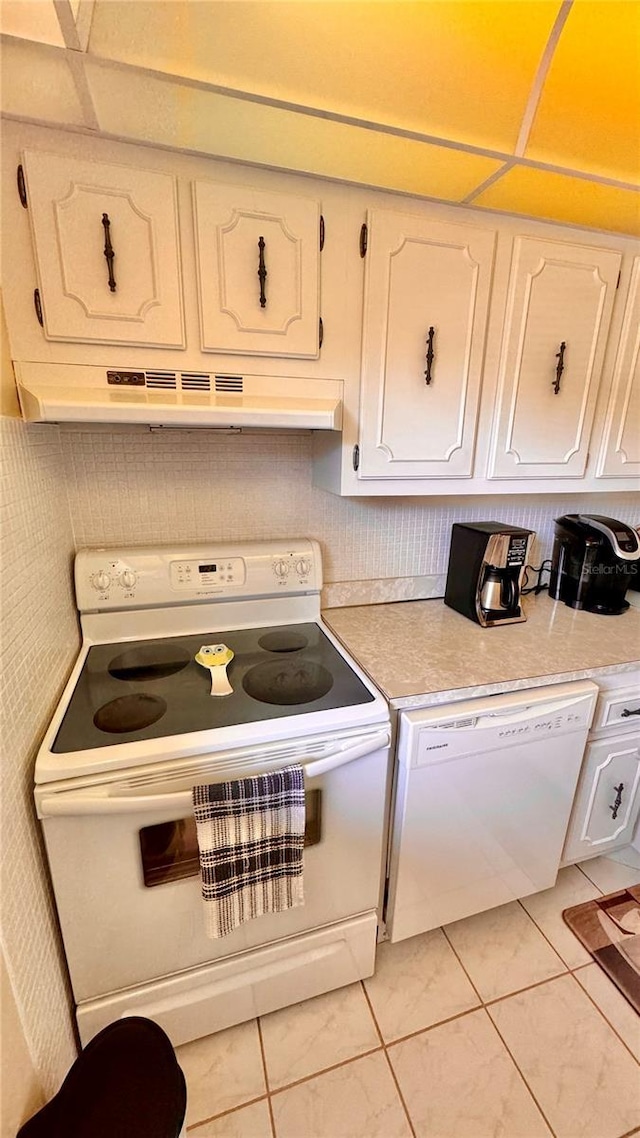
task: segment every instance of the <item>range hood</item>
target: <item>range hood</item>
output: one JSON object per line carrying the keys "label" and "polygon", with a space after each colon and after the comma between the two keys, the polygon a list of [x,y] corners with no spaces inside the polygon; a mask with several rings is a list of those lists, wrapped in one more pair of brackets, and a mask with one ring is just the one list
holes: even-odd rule
{"label": "range hood", "polygon": [[340,430],[342,425],[342,381],[288,377],[277,378],[244,374],[91,366],[72,364],[15,362],[14,366],[23,419],[34,422],[71,423],[105,423],[197,428],[238,428]]}

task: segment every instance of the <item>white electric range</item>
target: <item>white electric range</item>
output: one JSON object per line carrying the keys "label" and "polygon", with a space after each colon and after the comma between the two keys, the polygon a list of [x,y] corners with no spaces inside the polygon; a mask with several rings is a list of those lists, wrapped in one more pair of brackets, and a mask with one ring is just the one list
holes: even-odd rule
{"label": "white electric range", "polygon": [[[373,971],[390,777],[388,705],[322,622],[320,615],[321,557],[317,542],[299,541],[153,549],[88,550],[77,554],[75,576],[83,639],[81,651],[37,758],[35,799],[44,834],[83,1043],[119,1015],[139,1014],[158,1021],[178,1044],[370,975]],[[304,766],[307,807],[304,866],[305,906],[252,920],[218,942],[206,938],[201,907],[198,853],[191,804],[191,787],[276,769],[294,762]],[[194,660],[202,645],[224,644],[234,654],[226,670],[232,692],[223,696],[213,695],[210,672]]]}

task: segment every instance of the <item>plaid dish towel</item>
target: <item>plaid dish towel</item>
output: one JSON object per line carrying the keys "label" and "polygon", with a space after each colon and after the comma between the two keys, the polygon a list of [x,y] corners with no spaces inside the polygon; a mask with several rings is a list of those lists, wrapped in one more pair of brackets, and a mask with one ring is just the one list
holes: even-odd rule
{"label": "plaid dish towel", "polygon": [[275,772],[244,779],[193,787],[193,800],[198,842],[207,936],[218,939],[227,935],[244,922],[268,913],[281,912],[303,904],[303,850],[305,823],[304,773],[301,766],[294,765]]}

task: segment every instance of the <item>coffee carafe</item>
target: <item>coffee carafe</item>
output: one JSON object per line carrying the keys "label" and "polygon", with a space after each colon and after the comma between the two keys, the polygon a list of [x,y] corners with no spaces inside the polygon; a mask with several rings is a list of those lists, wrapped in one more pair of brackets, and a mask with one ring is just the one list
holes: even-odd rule
{"label": "coffee carafe", "polygon": [[475,522],[453,524],[445,596],[445,603],[484,627],[526,621],[520,602],[522,579],[535,533],[523,528],[496,522]]}

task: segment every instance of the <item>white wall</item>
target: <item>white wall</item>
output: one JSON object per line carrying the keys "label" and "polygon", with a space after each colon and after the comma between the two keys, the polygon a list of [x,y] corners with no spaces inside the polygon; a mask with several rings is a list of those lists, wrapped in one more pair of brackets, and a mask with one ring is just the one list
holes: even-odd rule
{"label": "white wall", "polygon": [[77,651],[78,635],[71,590],[72,529],[66,492],[60,435],[57,428],[33,429],[14,417],[10,388],[12,374],[3,336],[2,363],[3,394],[0,439],[2,458],[0,517],[2,544],[0,587],[2,620],[0,662],[3,679],[0,706],[1,755],[0,762],[0,813],[2,908],[2,945],[10,987],[37,1079],[23,1065],[21,1051],[12,1045],[11,1019],[8,1039],[3,1040],[3,1077],[16,1091],[7,1109],[28,1111],[39,1095],[41,1085],[47,1097],[55,1091],[75,1055],[69,996],[40,834],[33,806],[33,768],[36,751]]}
{"label": "white wall", "polygon": [[18,1129],[24,1121],[37,1111],[44,1101],[41,1084],[33,1064],[18,1011],[4,958],[0,952],[0,1025],[2,1044],[0,1051],[0,1138],[14,1138]]}

